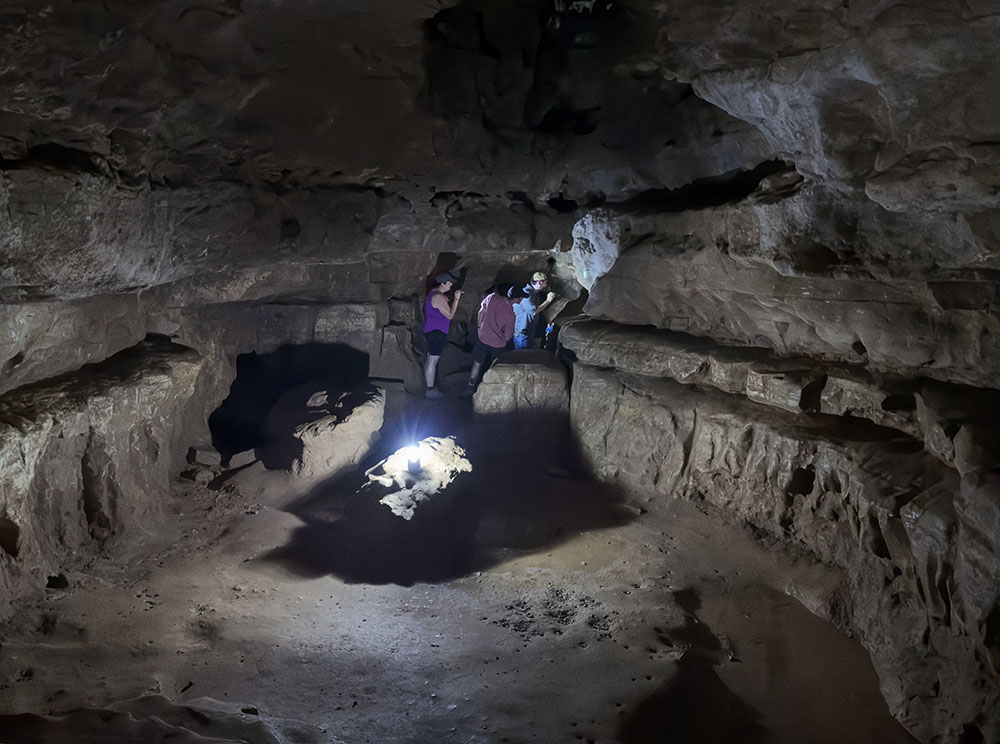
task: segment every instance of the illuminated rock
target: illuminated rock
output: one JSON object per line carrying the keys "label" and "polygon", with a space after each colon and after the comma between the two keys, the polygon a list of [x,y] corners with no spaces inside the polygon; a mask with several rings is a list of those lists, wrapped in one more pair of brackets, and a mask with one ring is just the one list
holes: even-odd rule
{"label": "illuminated rock", "polygon": [[537,411],[569,411],[569,394],[565,369],[552,353],[540,350],[521,350],[502,355],[486,372],[473,398],[475,412],[486,414]]}
{"label": "illuminated rock", "polygon": [[397,516],[410,520],[419,506],[447,488],[460,472],[471,472],[472,465],[465,457],[465,451],[457,445],[452,437],[429,437],[414,445],[400,449],[367,471],[368,482],[361,489],[375,488],[388,491],[378,502],[386,506]]}
{"label": "illuminated rock", "polygon": [[283,395],[268,415],[266,426],[267,443],[256,452],[266,467],[289,470],[298,477],[310,480],[329,476],[350,465],[356,464],[368,453],[373,435],[382,427],[385,402],[385,391],[374,386],[352,391],[327,390],[313,383],[301,386]]}

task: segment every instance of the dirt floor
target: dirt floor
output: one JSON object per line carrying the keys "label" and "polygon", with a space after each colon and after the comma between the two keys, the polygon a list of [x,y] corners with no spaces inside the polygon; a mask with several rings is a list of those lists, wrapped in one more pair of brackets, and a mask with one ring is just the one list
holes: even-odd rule
{"label": "dirt floor", "polygon": [[291,476],[254,464],[206,487],[178,479],[166,524],[151,531],[124,560],[119,555],[67,574],[68,586],[49,588],[3,631],[0,664],[0,742],[346,742],[536,742],[893,744],[912,741],[888,714],[865,651],[800,605],[829,593],[837,578],[807,561],[765,551],[744,531],[722,525],[689,503],[629,503],[587,477],[559,423],[476,417],[467,398],[420,401],[398,392],[391,394],[385,428],[369,459],[380,459],[408,440],[454,434],[474,467],[406,522],[358,491],[359,470],[304,491]]}

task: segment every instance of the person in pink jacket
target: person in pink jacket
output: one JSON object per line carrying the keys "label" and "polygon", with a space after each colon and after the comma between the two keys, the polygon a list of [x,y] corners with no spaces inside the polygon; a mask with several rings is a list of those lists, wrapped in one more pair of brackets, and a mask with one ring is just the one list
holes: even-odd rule
{"label": "person in pink jacket", "polygon": [[503,292],[500,288],[483,299],[477,318],[478,326],[477,337],[472,351],[473,361],[468,384],[473,389],[478,383],[480,371],[484,366],[488,368],[489,364],[504,351],[513,350],[513,339],[515,323],[515,315],[513,307],[525,297],[526,293],[518,287],[512,285]]}

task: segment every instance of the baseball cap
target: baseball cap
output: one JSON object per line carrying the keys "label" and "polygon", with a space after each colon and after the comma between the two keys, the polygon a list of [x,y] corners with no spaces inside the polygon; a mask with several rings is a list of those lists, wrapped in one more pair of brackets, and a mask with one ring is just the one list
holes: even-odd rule
{"label": "baseball cap", "polygon": [[516,286],[511,286],[507,293],[507,297],[511,299],[518,299],[527,297],[527,293],[521,288]]}
{"label": "baseball cap", "polygon": [[447,272],[443,272],[436,275],[434,279],[437,284],[442,284],[448,282],[455,283],[456,279],[453,275]]}
{"label": "baseball cap", "polygon": [[547,280],[547,274],[540,272],[535,272],[531,277],[531,281],[534,282],[544,281]]}

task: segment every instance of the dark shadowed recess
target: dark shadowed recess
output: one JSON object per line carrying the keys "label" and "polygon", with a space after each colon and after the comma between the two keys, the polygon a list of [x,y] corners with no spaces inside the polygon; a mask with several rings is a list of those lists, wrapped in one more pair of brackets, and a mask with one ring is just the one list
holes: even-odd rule
{"label": "dark shadowed recess", "polygon": [[676,189],[652,189],[623,202],[608,203],[608,207],[624,211],[645,213],[676,212],[718,206],[739,201],[752,194],[764,178],[780,173],[793,172],[795,167],[781,160],[772,160],[764,162],[749,170],[742,169],[717,176],[700,178]]}
{"label": "dark shadowed recess", "polygon": [[343,344],[313,344],[287,345],[270,354],[249,353],[238,356],[236,362],[236,377],[230,388],[230,393],[217,410],[211,414],[208,421],[213,445],[226,462],[233,454],[254,448],[264,443],[263,430],[268,412],[283,394],[311,380],[320,380],[332,390],[351,390],[367,381],[369,365],[369,354]]}
{"label": "dark shadowed recess", "polygon": [[87,173],[95,175],[107,175],[108,169],[99,156],[80,150],[50,143],[32,147],[22,159],[5,159],[0,156],[0,171],[23,170],[46,170],[67,173]]}
{"label": "dark shadowed recess", "polygon": [[[333,575],[349,583],[404,584],[445,582],[485,569],[519,553],[546,550],[579,532],[624,524],[635,515],[612,490],[593,481],[582,468],[565,416],[533,417],[507,415],[480,416],[472,413],[469,398],[444,400],[387,421],[368,461],[352,471],[326,482],[287,508],[305,522],[285,545],[266,556],[302,576]],[[363,470],[402,446],[430,436],[455,436],[472,465],[472,473],[461,473],[445,491],[419,506],[410,521],[398,517],[378,501],[382,493],[363,488]]]}
{"label": "dark shadowed recess", "polygon": [[533,132],[560,140],[589,135],[599,129],[617,81],[612,75],[613,63],[626,50],[634,51],[641,34],[641,24],[617,3],[597,3],[580,13],[549,0],[526,0],[514,3],[497,0],[490,2],[463,2],[440,11],[425,23],[424,65],[426,72],[425,104],[430,110],[448,117],[478,117],[485,131],[502,139],[518,132]]}

